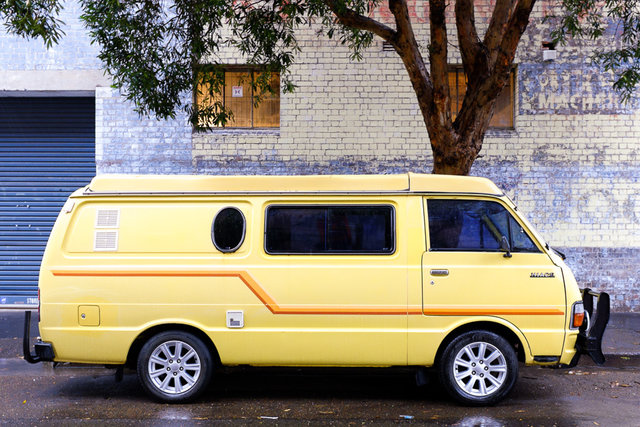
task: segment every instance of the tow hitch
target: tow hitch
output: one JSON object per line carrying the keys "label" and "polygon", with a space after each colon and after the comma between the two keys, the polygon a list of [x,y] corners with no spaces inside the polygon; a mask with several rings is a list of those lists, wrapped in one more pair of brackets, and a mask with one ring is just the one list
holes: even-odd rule
{"label": "tow hitch", "polygon": [[[571,367],[577,365],[579,359],[582,354],[588,354],[597,365],[602,365],[605,361],[605,357],[602,351],[602,338],[610,317],[610,298],[607,292],[595,292],[588,288],[581,290],[585,312],[587,319],[580,328],[578,337],[576,343],[576,354],[570,364]],[[598,301],[595,305],[596,309],[594,313],[594,300]]]}
{"label": "tow hitch", "polygon": [[31,311],[25,311],[24,333],[23,338],[23,354],[26,361],[30,363],[36,363],[44,361],[53,361],[54,357],[53,349],[51,344],[40,341],[35,343],[35,354],[32,354],[30,348],[30,338],[31,316]]}

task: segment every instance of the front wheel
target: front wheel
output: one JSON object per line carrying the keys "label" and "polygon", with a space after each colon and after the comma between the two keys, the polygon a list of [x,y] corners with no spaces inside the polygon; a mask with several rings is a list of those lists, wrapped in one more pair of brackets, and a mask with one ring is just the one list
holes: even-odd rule
{"label": "front wheel", "polygon": [[210,380],[213,369],[213,362],[209,349],[197,336],[181,331],[167,331],[154,336],[144,344],[138,356],[137,369],[139,379],[144,389],[153,397],[164,402],[174,403],[192,400],[205,390]]}
{"label": "front wheel", "polygon": [[515,384],[518,374],[518,360],[513,346],[502,337],[492,332],[486,331],[470,331],[459,336],[449,343],[443,352],[439,367],[440,380],[447,391],[453,398],[465,404],[477,406],[494,404],[501,400],[508,394]]}

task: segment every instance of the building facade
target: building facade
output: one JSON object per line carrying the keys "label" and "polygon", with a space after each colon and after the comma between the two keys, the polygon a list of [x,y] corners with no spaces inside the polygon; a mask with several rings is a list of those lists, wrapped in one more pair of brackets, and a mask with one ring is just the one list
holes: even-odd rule
{"label": "building facade", "polygon": [[[292,71],[296,92],[279,97],[279,127],[219,127],[206,132],[194,132],[183,114],[168,122],[139,116],[103,74],[96,53],[78,19],[79,8],[71,1],[65,9],[66,36],[60,44],[47,51],[39,41],[26,41],[10,35],[0,35],[0,99],[34,97],[93,97],[95,108],[95,173],[296,174],[341,174],[431,172],[432,158],[428,135],[412,89],[400,59],[378,39],[365,53],[362,61],[350,61],[348,49],[336,41],[317,35],[317,25],[300,30],[301,49]],[[610,291],[615,311],[640,311],[640,105],[637,98],[623,104],[612,88],[611,78],[588,60],[594,43],[578,41],[549,50],[550,27],[543,19],[548,12],[549,2],[539,2],[519,47],[510,92],[500,114],[509,119],[487,133],[480,158],[473,164],[472,175],[489,177],[501,186],[551,244],[565,252],[581,286]],[[426,47],[428,40],[428,2],[416,0],[410,8],[419,43]],[[486,28],[491,7],[477,7],[476,20],[480,29]],[[231,50],[224,53],[231,69],[241,69],[244,61]],[[453,70],[462,63],[458,52],[452,48],[448,56]],[[229,100],[248,93],[238,85],[229,90]],[[455,25],[449,29],[450,45],[456,45]],[[391,18],[383,8],[376,16],[382,20]]]}

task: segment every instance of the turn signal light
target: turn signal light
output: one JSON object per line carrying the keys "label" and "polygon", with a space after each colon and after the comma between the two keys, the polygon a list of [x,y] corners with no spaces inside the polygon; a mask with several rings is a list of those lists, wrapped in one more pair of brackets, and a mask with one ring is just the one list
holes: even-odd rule
{"label": "turn signal light", "polygon": [[578,329],[583,323],[585,318],[585,314],[584,307],[582,302],[576,302],[573,306],[571,324],[571,329]]}

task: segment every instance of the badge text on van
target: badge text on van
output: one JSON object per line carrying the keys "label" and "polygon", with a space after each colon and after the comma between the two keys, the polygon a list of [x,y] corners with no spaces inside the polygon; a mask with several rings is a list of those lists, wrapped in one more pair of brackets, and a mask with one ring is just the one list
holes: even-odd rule
{"label": "badge text on van", "polygon": [[556,275],[552,272],[543,273],[539,272],[532,272],[530,276],[532,278],[554,278],[555,276]]}

